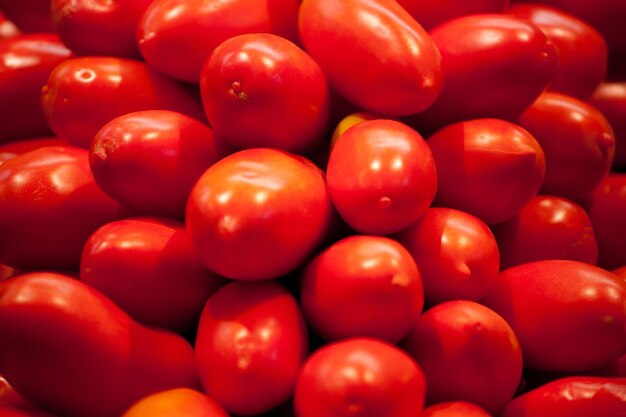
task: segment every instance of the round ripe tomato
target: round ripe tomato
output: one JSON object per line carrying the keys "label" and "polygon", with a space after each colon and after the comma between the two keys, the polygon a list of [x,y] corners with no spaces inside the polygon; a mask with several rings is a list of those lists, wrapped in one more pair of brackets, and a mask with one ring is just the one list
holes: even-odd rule
{"label": "round ripe tomato", "polygon": [[504,317],[518,336],[524,356],[524,365],[530,369],[548,371],[577,372],[600,368],[618,359],[626,350],[626,284],[615,275],[597,267],[577,261],[559,260],[547,260],[523,264],[503,271],[483,302]]}
{"label": "round ripe tomato", "polygon": [[385,237],[363,236],[352,236],[335,243],[311,261],[304,270],[301,285],[301,302],[308,323],[326,340],[333,340],[351,337],[375,337],[394,343],[399,342],[409,331],[422,310],[424,302],[422,283],[419,270],[411,256],[399,243]]}
{"label": "round ripe tomato", "polygon": [[484,409],[476,405],[470,403],[457,401],[458,402],[452,402],[440,403],[426,408],[421,416],[422,417],[491,417]]}
{"label": "round ripe tomato", "polygon": [[0,115],[0,142],[17,139],[34,137],[47,135],[50,131],[40,106],[41,87],[44,86],[52,70],[58,65],[70,57],[71,53],[59,40],[55,34],[27,34],[0,41],[0,107],[2,111]]}
{"label": "round ripe tomato", "polygon": [[615,155],[612,167],[615,169],[622,170],[626,169],[626,82],[604,82],[598,87],[589,101],[590,104],[602,112],[607,119],[613,129],[615,137]]}
{"label": "round ripe tomato", "polygon": [[504,11],[509,4],[509,0],[473,0],[469,1],[465,0],[398,0],[398,3],[408,11],[420,24],[424,28],[429,31],[438,25],[454,18],[472,14],[491,13],[496,13]]}
{"label": "round ripe tomato", "polygon": [[285,288],[273,281],[251,283],[237,282],[226,285],[209,298],[201,317],[196,342],[196,360],[199,374],[205,391],[229,411],[241,415],[255,415],[265,412],[286,402],[293,392],[299,370],[308,352],[308,340],[306,326],[297,301]]}
{"label": "round ripe tomato", "polygon": [[205,170],[227,153],[225,148],[214,136],[212,129],[193,118],[180,113],[162,110],[147,110],[128,114],[115,118],[104,126],[94,138],[89,152],[91,169],[97,184],[109,195],[121,203],[141,213],[154,214],[183,219],[187,198],[194,184]]}
{"label": "round ripe tomato", "polygon": [[421,414],[426,388],[423,374],[418,364],[414,362],[408,354],[395,346],[375,339],[363,338],[353,338],[326,345],[311,355],[306,361],[298,378],[294,400],[294,406],[297,417],[313,417],[326,416],[341,417],[360,416],[413,417]]}
{"label": "round ripe tomato", "polygon": [[13,22],[11,21],[0,11],[0,39],[4,39],[11,38],[17,36],[21,34],[21,32]]}
{"label": "round ripe tomato", "polygon": [[495,238],[486,224],[479,219],[467,213],[452,209],[440,208],[430,208],[422,218],[395,236],[409,251],[415,260],[422,276],[425,300],[428,305],[434,305],[445,301],[460,299],[478,301],[486,294],[496,278],[499,270],[499,253]]}
{"label": "round ripe tomato", "polygon": [[68,60],[55,68],[41,94],[43,110],[51,128],[58,136],[76,146],[88,148],[94,137],[105,124],[116,117],[136,111],[153,109],[178,111],[201,120],[205,120],[201,104],[193,91],[157,73],[142,62],[114,57],[83,57]]}
{"label": "round ripe tomato", "polygon": [[78,148],[57,146],[40,148],[17,157],[0,165],[0,231],[0,262],[24,270],[39,268],[75,269],[79,263],[81,250],[89,235],[103,224],[114,220],[125,214],[120,205],[111,199],[98,188],[94,181],[89,168],[87,151]]}
{"label": "round ripe tomato", "polygon": [[435,205],[454,208],[474,215],[488,224],[495,224],[512,218],[538,191],[544,178],[545,166],[544,152],[533,136],[519,126],[506,121],[495,119],[478,119],[449,125],[429,138],[428,142],[434,158],[439,182]]}
{"label": "round ripe tomato", "polygon": [[24,32],[47,33],[53,33],[55,30],[50,14],[50,0],[0,0],[0,10],[13,22],[17,25],[20,30]]}
{"label": "round ripe tomato", "polygon": [[584,201],[608,173],[614,157],[615,143],[613,131],[607,120],[597,109],[575,98],[558,93],[545,92],[519,118],[518,123],[532,134],[538,141],[545,153],[546,161],[546,169],[545,178],[541,188],[541,193],[561,196],[576,201]]}
{"label": "round ripe tomato", "polygon": [[174,416],[179,417],[229,417],[219,404],[209,397],[197,391],[186,388],[178,388],[153,394],[142,399],[125,412],[121,417],[170,417]]}
{"label": "round ripe tomato", "polygon": [[409,127],[397,121],[383,119],[362,122],[352,127],[339,137],[330,154],[327,170],[329,192],[336,209],[349,226],[362,234],[388,234],[397,232],[414,222],[425,213],[434,198],[437,188],[437,175],[431,151],[422,137]]}
{"label": "round ripe tomato", "polygon": [[533,261],[553,259],[575,260],[592,264],[597,263],[598,253],[598,247],[591,221],[583,208],[566,199],[558,197],[541,195],[535,197],[522,208],[517,216],[493,228],[500,249],[502,269]]}
{"label": "round ripe tomato", "polygon": [[299,21],[299,33],[306,50],[321,66],[333,87],[343,96],[363,109],[393,116],[407,115],[421,111],[430,106],[441,91],[443,80],[439,52],[427,33],[395,0],[379,0],[375,2],[368,0],[304,0],[300,8]]}
{"label": "round ripe tomato", "polygon": [[43,138],[26,139],[8,142],[0,144],[0,165],[5,162],[27,152],[47,146],[62,146],[67,145],[67,142],[55,137],[47,137]]}
{"label": "round ripe tomato", "polygon": [[224,41],[235,36],[248,33],[272,33],[295,41],[297,37],[297,19],[299,0],[154,0],[139,23],[137,35],[140,50],[145,60],[152,66],[165,74],[180,80],[195,83],[199,82],[202,66],[215,48]]}
{"label": "round ripe tomato", "polygon": [[302,152],[310,149],[322,141],[327,125],[329,113],[329,92],[324,73],[315,61],[291,41],[272,34],[261,33],[240,35],[227,40],[216,47],[201,72],[200,85],[204,107],[207,117],[218,136],[237,148],[273,147],[292,152]]}
{"label": "round ripe tomato", "polygon": [[204,264],[218,274],[232,279],[254,280],[275,278],[290,272],[302,264],[311,254],[324,237],[330,225],[333,213],[323,173],[308,160],[278,150],[257,148],[240,151],[221,160],[206,171],[193,188],[187,205],[186,224],[195,248]]}
{"label": "round ripe tomato", "polygon": [[432,403],[447,401],[467,401],[480,406],[496,416],[512,398],[520,382],[522,370],[522,354],[516,335],[504,319],[487,307],[471,301],[458,300],[445,302],[426,311],[417,321],[413,329],[404,341],[404,347],[422,367],[426,376],[427,390],[427,402]]}

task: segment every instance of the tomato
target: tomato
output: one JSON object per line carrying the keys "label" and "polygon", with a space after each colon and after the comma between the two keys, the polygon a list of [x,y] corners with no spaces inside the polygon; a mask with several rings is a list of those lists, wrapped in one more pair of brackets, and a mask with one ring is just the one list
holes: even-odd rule
{"label": "tomato", "polygon": [[294,297],[284,288],[275,281],[249,283],[237,282],[226,285],[209,298],[201,317],[196,342],[196,357],[198,370],[204,389],[228,411],[241,415],[255,415],[269,410],[287,401],[293,392],[299,370],[308,352],[308,340],[306,326],[299,307]]}
{"label": "tomato", "polygon": [[544,385],[521,396],[512,401],[504,411],[501,417],[592,417],[596,416],[609,417],[619,417],[623,415],[626,389],[626,378],[606,378],[582,376],[575,376],[557,380]]}
{"label": "tomato", "polygon": [[118,416],[133,403],[148,394],[173,387],[194,387],[197,383],[192,348],[183,338],[172,333],[139,325],[108,299],[94,289],[68,276],[44,272],[37,272],[19,276],[0,283],[0,332],[3,336],[3,342],[0,346],[0,371],[23,396],[34,404],[68,417],[81,416],[108,417]]}
{"label": "tomato", "polygon": [[5,162],[29,151],[48,146],[63,146],[68,144],[59,138],[51,137],[42,138],[26,139],[8,142],[0,144],[0,165]]}
{"label": "tomato", "polygon": [[419,112],[429,107],[440,93],[443,82],[439,52],[427,33],[399,4],[392,0],[304,0],[300,8],[299,21],[299,34],[306,51],[319,63],[332,86],[347,99],[363,109],[392,116],[406,115]]}
{"label": "tomato", "polygon": [[292,271],[304,262],[326,235],[332,220],[332,206],[327,192],[323,173],[308,160],[278,150],[259,148],[240,151],[221,160],[208,169],[195,185],[189,198],[186,215],[186,224],[195,248],[204,264],[219,275],[233,279],[252,280],[275,278]]}
{"label": "tomato", "polygon": [[[0,407],[32,407],[24,398],[17,393],[4,377],[0,375]],[[0,416],[2,415],[0,412]]]}
{"label": "tomato", "polygon": [[55,30],[50,14],[50,0],[0,0],[0,9],[10,20],[16,24],[21,31],[26,32],[49,33]]}
{"label": "tomato", "polygon": [[55,68],[42,92],[42,104],[45,115],[53,131],[61,138],[76,146],[88,148],[94,137],[103,126],[116,117],[136,111],[156,109],[177,111],[191,116],[199,120],[204,120],[204,114],[200,103],[193,91],[157,73],[142,62],[114,57],[82,57],[68,60]]}
{"label": "tomato", "polygon": [[398,0],[398,3],[408,11],[425,29],[429,31],[438,25],[454,18],[467,15],[486,13],[496,13],[504,11],[509,4],[509,0],[471,0],[473,1],[462,0]]}
{"label": "tomato", "polygon": [[2,111],[0,115],[0,142],[17,139],[34,137],[47,135],[50,131],[40,107],[40,90],[45,84],[52,70],[59,64],[69,58],[71,53],[59,40],[55,34],[31,34],[17,36],[0,42],[0,101],[0,107]]}
{"label": "tomato", "polygon": [[614,269],[612,272],[617,275],[626,282],[626,263],[624,266]]}
{"label": "tomato", "polygon": [[361,416],[412,417],[421,414],[426,388],[423,374],[419,366],[406,353],[395,346],[375,339],[363,338],[352,338],[327,345],[312,354],[306,361],[298,378],[294,400],[294,405],[297,417],[317,417],[322,416],[345,417],[357,415]]}
{"label": "tomato", "polygon": [[25,409],[6,406],[0,405],[0,416],[3,417],[54,417],[49,414],[42,411],[30,408]]}
{"label": "tomato", "polygon": [[4,39],[11,38],[17,36],[21,34],[21,32],[13,22],[11,21],[0,11],[0,39]]}
{"label": "tomato", "polygon": [[330,154],[327,170],[329,192],[336,209],[349,226],[360,233],[369,234],[388,234],[396,232],[408,226],[424,214],[434,198],[437,188],[437,174],[431,151],[423,138],[409,127],[397,121],[381,119],[363,122],[352,127],[339,137]]}
{"label": "tomato", "polygon": [[415,260],[421,273],[424,286],[425,301],[430,306],[446,301],[460,299],[478,301],[485,295],[497,277],[500,263],[498,246],[494,237],[486,224],[474,216],[458,210],[442,208],[430,208],[422,218],[394,237],[408,249]]}
{"label": "tomato", "polygon": [[533,261],[555,259],[575,260],[592,264],[596,263],[598,256],[598,246],[592,225],[588,215],[582,207],[566,199],[558,197],[541,195],[535,197],[522,208],[517,216],[501,224],[494,226],[493,230],[497,238],[500,251],[503,269]]}
{"label": "tomato", "polygon": [[90,166],[96,182],[106,193],[121,203],[141,213],[161,215],[183,219],[187,198],[193,186],[206,169],[223,157],[227,152],[221,141],[216,138],[211,128],[188,116],[177,112],[162,110],[147,110],[119,116],[102,127],[92,142],[89,154],[90,158]]}
{"label": "tomato", "polygon": [[327,126],[330,98],[325,76],[318,64],[296,45],[286,39],[270,34],[245,34],[228,39],[216,47],[201,72],[200,85],[206,116],[218,135],[237,148],[264,147],[275,147],[291,152],[302,152],[310,149],[322,141]]}
{"label": "tomato", "polygon": [[480,406],[496,416],[512,398],[520,382],[522,369],[522,353],[516,335],[503,318],[490,309],[473,301],[457,300],[442,303],[426,311],[418,320],[404,342],[404,347],[421,366],[425,373],[427,386],[427,402],[432,403],[447,401],[467,401]]}
{"label": "tomato", "polygon": [[626,350],[626,284],[615,275],[597,267],[577,261],[559,260],[547,260],[523,264],[503,271],[483,302],[504,317],[514,330],[520,341],[524,357],[524,365],[530,369],[549,371],[576,372],[597,369],[618,359]]}
{"label": "tomato", "polygon": [[496,119],[478,119],[453,124],[439,131],[429,138],[428,142],[434,158],[439,182],[435,205],[453,208],[472,214],[488,224],[496,224],[512,218],[538,191],[543,180],[546,165],[543,150],[533,136],[516,124]]}
{"label": "tomato", "polygon": [[604,82],[598,87],[589,101],[590,104],[602,112],[610,124],[613,129],[615,137],[615,154],[612,166],[615,169],[626,170],[626,82]]}
{"label": "tomato", "polygon": [[219,44],[235,36],[248,33],[272,33],[295,41],[297,36],[297,17],[299,4],[297,0],[154,0],[140,21],[137,34],[140,50],[145,60],[153,67],[172,77],[192,83],[198,83],[203,64]]}
{"label": "tomato", "polygon": [[142,399],[125,412],[121,417],[170,417],[174,416],[181,417],[228,417],[228,415],[217,402],[201,393],[187,388],[177,388],[150,395]]}
{"label": "tomato", "polygon": [[447,402],[445,403],[440,403],[426,408],[421,417],[491,417],[485,410],[478,406],[467,402]]}

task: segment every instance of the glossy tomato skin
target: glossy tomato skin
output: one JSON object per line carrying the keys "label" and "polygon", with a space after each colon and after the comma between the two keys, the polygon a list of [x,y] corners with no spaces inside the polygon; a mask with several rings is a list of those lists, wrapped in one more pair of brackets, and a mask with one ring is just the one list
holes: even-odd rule
{"label": "glossy tomato skin", "polygon": [[612,166],[613,169],[622,170],[626,169],[626,82],[606,82],[599,85],[589,101],[590,104],[601,112],[606,118],[613,129],[615,137],[615,154]]}
{"label": "glossy tomato skin", "polygon": [[276,282],[235,282],[222,287],[208,301],[201,316],[196,343],[196,358],[198,370],[205,391],[230,412],[240,415],[255,415],[265,412],[286,402],[293,392],[299,370],[308,352],[308,337],[305,323],[296,300],[286,289]]}
{"label": "glossy tomato skin", "polygon": [[140,61],[111,57],[82,57],[68,60],[55,68],[42,92],[42,107],[50,126],[57,135],[73,145],[88,148],[98,131],[107,123],[116,117],[136,111],[157,109],[177,111],[191,116],[199,120],[204,120],[204,114],[200,103],[194,92],[159,74]]}
{"label": "glossy tomato skin", "polygon": [[588,215],[582,207],[569,200],[560,197],[539,195],[527,203],[514,218],[493,227],[500,250],[503,269],[533,261],[552,259],[574,260],[594,264],[598,261],[598,246],[592,225]]}
{"label": "glossy tomato skin", "polygon": [[193,186],[206,169],[223,157],[227,151],[221,140],[216,139],[212,129],[189,116],[176,112],[164,110],[148,110],[121,115],[103,126],[93,140],[89,153],[90,166],[96,182],[108,195],[139,213],[160,215],[183,219],[187,198]]}
{"label": "glossy tomato skin", "polygon": [[321,242],[330,226],[333,213],[323,173],[308,160],[282,151],[264,148],[242,150],[221,160],[206,171],[193,188],[187,205],[186,224],[194,246],[204,264],[214,272],[228,278],[247,280],[255,280],[275,278],[290,272],[302,264]]}
{"label": "glossy tomato skin", "polygon": [[68,417],[78,416],[111,417],[118,416],[133,403],[148,394],[173,387],[195,387],[197,383],[192,348],[183,338],[172,333],[142,326],[135,322],[118,307],[97,291],[66,275],[44,272],[35,272],[22,275],[0,283],[0,331],[3,335],[3,342],[0,348],[0,371],[24,397],[34,404]]}
{"label": "glossy tomato skin", "polygon": [[205,112],[209,121],[219,137],[224,139],[237,148],[264,147],[273,147],[292,152],[301,152],[311,149],[322,140],[327,126],[330,98],[325,76],[318,64],[307,54],[291,41],[273,34],[244,34],[229,39],[219,45],[213,52],[202,69],[200,85]]}
{"label": "glossy tomato skin", "polygon": [[434,156],[439,182],[435,205],[453,208],[472,214],[488,224],[493,224],[505,221],[515,216],[524,205],[537,193],[543,181],[546,163],[543,150],[533,136],[518,125],[500,119],[478,119],[470,121],[455,123],[439,131],[428,139],[428,144]]}
{"label": "glossy tomato skin", "polygon": [[41,148],[24,154],[4,163],[0,167],[0,227],[0,262],[19,269],[75,269],[78,265],[82,248],[89,235],[103,224],[117,219],[126,214],[120,205],[111,199],[98,188],[91,175],[85,150],[68,146],[58,146]]}
{"label": "glossy tomato skin", "polygon": [[577,372],[600,368],[618,359],[626,347],[626,334],[624,326],[626,322],[626,284],[615,275],[595,266],[576,261],[560,260],[547,260],[523,264],[503,271],[483,303],[502,315],[512,327],[519,339],[524,356],[524,365],[529,369],[546,371]]}
{"label": "glossy tomato skin", "polygon": [[303,0],[299,15],[299,34],[305,49],[321,66],[333,87],[347,99],[363,109],[392,116],[406,115],[419,112],[429,107],[440,93],[443,82],[439,52],[427,33],[399,4],[392,0],[346,0],[339,2],[332,0]]}
{"label": "glossy tomato skin", "polygon": [[465,402],[457,401],[455,402],[451,402],[441,403],[425,408],[422,417],[491,417],[484,409],[471,403]]}
{"label": "glossy tomato skin", "polygon": [[67,142],[55,137],[44,137],[40,138],[35,138],[12,141],[0,144],[0,165],[5,162],[27,152],[47,146],[63,146],[68,145]]}
{"label": "glossy tomato skin", "polygon": [[329,192],[334,205],[341,216],[354,230],[364,234],[388,234],[396,232],[406,227],[423,215],[433,201],[437,188],[437,174],[431,152],[428,145],[420,135],[409,127],[397,121],[381,119],[363,122],[355,125],[338,138],[330,154],[327,170]]}
{"label": "glossy tomato skin", "polygon": [[496,416],[513,397],[521,378],[522,366],[522,354],[517,337],[506,321],[492,310],[480,304],[471,301],[457,300],[442,303],[426,311],[416,322],[414,327],[403,343],[404,347],[422,367],[426,376],[428,404],[446,401],[467,401],[480,406]]}
{"label": "glossy tomato skin", "polygon": [[466,15],[503,12],[509,4],[509,0],[475,0],[471,1],[459,0],[399,0],[398,3],[408,11],[420,24],[425,29],[429,31],[438,25],[452,19]]}
{"label": "glossy tomato skin", "polygon": [[0,9],[10,20],[16,24],[21,31],[31,33],[53,33],[55,30],[50,14],[50,0],[22,0],[18,1],[12,0],[0,0]]}
{"label": "glossy tomato skin", "polygon": [[45,84],[50,74],[55,67],[69,58],[72,53],[59,41],[58,36],[51,34],[29,34],[17,36],[0,42],[0,99],[0,107],[2,111],[0,115],[0,143],[16,139],[28,138],[47,135],[50,131],[40,106],[40,91]]}
{"label": "glossy tomato skin", "polygon": [[229,1],[213,0],[154,0],[139,22],[137,37],[140,49],[145,60],[152,66],[165,74],[180,80],[198,84],[202,67],[215,48],[224,41],[238,35],[249,33],[272,33],[295,41],[297,37],[297,17],[299,4],[299,0],[233,0]]}
{"label": "glossy tomato skin", "polygon": [[375,339],[365,338],[352,338],[326,345],[315,352],[307,359],[298,378],[294,400],[294,406],[297,417],[316,417],[321,416],[348,417],[357,414],[366,417],[382,416],[393,417],[407,417],[419,415],[423,407],[426,387],[423,374],[418,364],[405,352],[393,345]]}
{"label": "glossy tomato skin", "polygon": [[426,304],[431,306],[446,301],[459,299],[477,301],[485,295],[495,280],[499,271],[500,260],[498,246],[494,237],[487,225],[475,216],[458,210],[443,208],[430,208],[422,218],[393,237],[406,247],[416,262],[422,276]]}
{"label": "glossy tomato skin", "polygon": [[539,387],[520,396],[513,400],[504,411],[501,417],[590,417],[594,416],[617,417],[623,415],[624,407],[624,392],[626,392],[626,378],[610,378],[583,376],[574,376],[556,380]]}
{"label": "glossy tomato skin", "polygon": [[149,395],[136,403],[121,416],[124,417],[170,417],[174,415],[178,417],[229,417],[228,415],[217,402],[204,394],[188,388],[176,388],[173,389]]}
{"label": "glossy tomato skin", "polygon": [[0,375],[0,407],[32,407],[23,397],[18,394],[4,377]]}
{"label": "glossy tomato skin", "polygon": [[96,2],[89,0],[51,0],[51,14],[56,30],[64,44],[79,55],[118,56],[132,58],[139,57],[139,51],[136,40],[137,24],[152,0],[117,0]]}
{"label": "glossy tomato skin", "polygon": [[0,13],[0,39],[4,39],[11,38],[17,36],[21,34],[21,32],[14,23],[7,18],[1,11]]}

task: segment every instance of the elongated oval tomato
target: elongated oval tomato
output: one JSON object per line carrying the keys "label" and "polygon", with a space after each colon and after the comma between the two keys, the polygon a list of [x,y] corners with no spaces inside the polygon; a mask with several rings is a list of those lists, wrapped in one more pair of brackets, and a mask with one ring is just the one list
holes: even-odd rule
{"label": "elongated oval tomato", "polygon": [[472,14],[491,13],[498,13],[504,11],[509,4],[509,0],[473,0],[469,1],[465,0],[398,0],[398,3],[406,9],[425,29],[429,31],[438,25],[454,18]]}
{"label": "elongated oval tomato", "polygon": [[121,416],[124,417],[170,417],[174,416],[179,417],[228,417],[228,415],[216,401],[197,391],[186,388],[176,388],[173,389],[149,395],[136,403]]}
{"label": "elongated oval tomato", "polygon": [[135,322],[112,302],[94,289],[66,275],[43,272],[37,272],[19,276],[0,283],[0,333],[4,338],[0,347],[0,371],[23,396],[34,404],[69,417],[117,417],[132,404],[148,394],[175,387],[196,387],[197,381],[192,347],[181,337],[172,333],[142,326]]}
{"label": "elongated oval tomato", "polygon": [[449,402],[441,403],[425,408],[422,417],[491,417],[484,409],[471,403],[456,401],[458,402]]}
{"label": "elongated oval tomato", "polygon": [[594,107],[599,110],[606,118],[613,129],[615,138],[615,154],[612,166],[613,169],[622,170],[626,169],[626,82],[606,82],[601,84],[593,94],[589,102]]}
{"label": "elongated oval tomato", "polygon": [[306,50],[321,66],[333,87],[350,101],[366,110],[394,116],[406,115],[419,112],[430,106],[441,91],[443,80],[439,52],[427,33],[399,4],[392,0],[304,0],[300,8],[299,21],[299,33]]}
{"label": "elongated oval tomato", "polygon": [[305,323],[295,298],[284,288],[275,281],[250,283],[237,282],[226,285],[216,292],[207,302],[200,321],[196,342],[196,360],[203,388],[227,410],[240,415],[255,415],[265,412],[286,402],[293,392],[299,370],[308,352],[308,337]]}

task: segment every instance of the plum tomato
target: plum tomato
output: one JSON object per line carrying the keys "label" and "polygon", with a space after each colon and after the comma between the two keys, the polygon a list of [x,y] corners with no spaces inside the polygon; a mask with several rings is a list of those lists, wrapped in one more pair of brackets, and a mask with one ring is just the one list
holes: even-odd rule
{"label": "plum tomato", "polygon": [[15,23],[22,32],[35,33],[51,33],[55,31],[50,12],[50,0],[0,0],[0,9],[11,21]]}
{"label": "plum tomato", "polygon": [[227,410],[238,415],[255,415],[265,412],[286,402],[292,396],[298,373],[308,353],[308,339],[306,326],[296,299],[281,285],[273,281],[260,282],[234,282],[223,287],[210,297],[202,313],[196,340],[196,362],[202,384],[206,392]]}
{"label": "plum tomato", "polygon": [[121,416],[124,417],[170,417],[174,416],[179,417],[229,417],[228,415],[216,401],[197,391],[187,388],[177,388],[160,392],[145,397],[136,403]]}
{"label": "plum tomato", "polygon": [[522,354],[518,340],[512,329],[502,317],[492,310],[473,301],[455,300],[439,304],[426,311],[419,319],[403,343],[405,348],[421,366],[425,374],[427,386],[427,402],[431,404],[446,401],[467,401],[480,406],[496,416],[512,398],[520,382],[522,373]]}
{"label": "plum tomato", "polygon": [[13,22],[11,21],[0,11],[0,39],[4,39],[11,38],[17,36],[21,34],[21,32]]}
{"label": "plum tomato", "polygon": [[390,417],[412,417],[420,415],[423,407],[426,387],[423,374],[418,364],[405,352],[395,346],[376,339],[364,338],[351,338],[326,345],[315,352],[307,359],[298,378],[294,399],[295,413],[297,417],[317,417],[321,416],[348,417],[357,415],[365,417],[381,416]]}
{"label": "plum tomato", "polygon": [[398,0],[398,3],[408,11],[420,24],[425,29],[429,31],[438,25],[454,18],[474,14],[496,13],[503,12],[509,4],[509,0],[473,0],[469,1],[465,0]]}
{"label": "plum tomato", "polygon": [[407,248],[419,268],[424,286],[424,295],[426,304],[431,306],[448,300],[468,300],[477,301],[484,297],[498,275],[499,269],[499,251],[495,238],[487,225],[475,216],[458,210],[442,208],[430,208],[422,218],[393,237]]}
{"label": "plum tomato", "polygon": [[229,39],[217,46],[202,69],[200,80],[200,88],[207,118],[218,136],[238,148],[273,147],[292,152],[301,153],[314,147],[324,139],[329,115],[329,91],[325,76],[318,64],[294,43],[277,35],[261,33],[240,35]]}
{"label": "plum tomato", "polygon": [[408,115],[422,111],[431,105],[441,91],[443,80],[440,53],[427,32],[394,0],[304,0],[300,8],[299,19],[299,34],[306,51],[320,64],[332,86],[342,95],[362,109],[392,116]]}
{"label": "plum tomato", "polygon": [[484,409],[471,403],[465,402],[457,401],[455,402],[447,402],[441,403],[425,408],[421,417],[491,417]]}
{"label": "plum tomato", "polygon": [[626,170],[626,82],[606,82],[599,85],[589,101],[590,104],[601,112],[606,118],[613,129],[615,138],[615,155],[612,168],[618,170]]}
{"label": "plum tomato", "polygon": [[578,372],[600,368],[618,359],[626,350],[626,284],[615,275],[598,267],[577,261],[561,260],[546,260],[523,264],[501,272],[494,286],[482,302],[503,316],[512,327],[519,339],[524,357],[524,365],[529,369],[545,371]]}
{"label": "plum tomato", "polygon": [[428,145],[420,135],[409,127],[397,121],[380,119],[362,122],[352,127],[339,137],[330,154],[327,170],[329,192],[336,209],[349,226],[360,233],[367,234],[388,234],[397,232],[414,222],[425,213],[433,200],[437,189],[437,174],[431,152]]}
{"label": "plum tomato", "polygon": [[497,119],[477,119],[458,123],[447,126],[429,138],[428,142],[434,158],[439,182],[435,205],[457,209],[474,215],[488,224],[500,223],[514,217],[523,206],[535,196],[543,181],[546,164],[543,149],[531,134],[516,124]]}
{"label": "plum tomato", "polygon": [[67,145],[67,142],[55,137],[44,137],[40,138],[35,138],[12,141],[0,144],[0,165],[5,162],[27,152],[47,146],[62,146]]}

